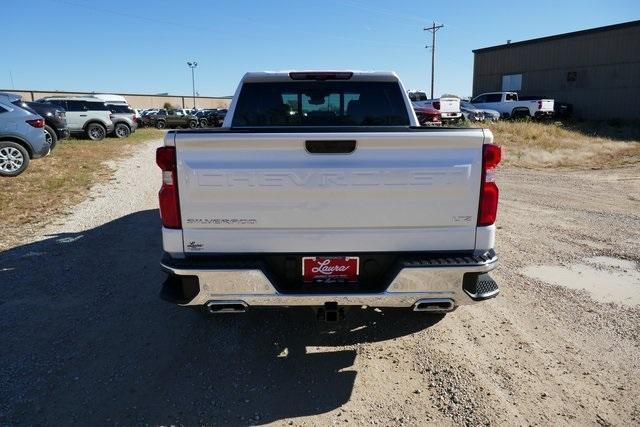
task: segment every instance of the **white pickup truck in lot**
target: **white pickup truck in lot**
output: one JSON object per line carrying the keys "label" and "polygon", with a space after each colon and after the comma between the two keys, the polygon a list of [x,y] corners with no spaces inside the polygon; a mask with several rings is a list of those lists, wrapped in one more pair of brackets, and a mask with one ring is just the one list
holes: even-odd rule
{"label": "white pickup truck in lot", "polygon": [[415,107],[430,107],[440,111],[441,120],[444,122],[454,122],[462,119],[463,115],[461,109],[461,102],[460,98],[453,96],[442,96],[437,99],[428,99],[424,92],[415,91],[411,91],[407,94]]}
{"label": "white pickup truck in lot", "polygon": [[517,92],[494,92],[481,94],[473,98],[470,102],[476,107],[482,109],[489,109],[497,111],[501,114],[503,118],[512,118],[516,119],[529,117],[539,119],[552,117],[554,113],[554,99],[519,100]]}
{"label": "white pickup truck in lot", "polygon": [[162,171],[162,186],[159,194],[164,255],[160,265],[168,274],[160,296],[176,304],[203,308],[208,313],[241,312],[255,306],[310,306],[320,308],[328,320],[337,318],[342,306],[403,307],[417,311],[448,312],[460,305],[494,297],[499,288],[487,273],[498,264],[494,247],[498,189],[493,178],[502,153],[487,129],[419,128],[409,99],[396,74],[387,72],[269,72],[247,73],[239,85],[222,128],[168,131],[156,159]]}

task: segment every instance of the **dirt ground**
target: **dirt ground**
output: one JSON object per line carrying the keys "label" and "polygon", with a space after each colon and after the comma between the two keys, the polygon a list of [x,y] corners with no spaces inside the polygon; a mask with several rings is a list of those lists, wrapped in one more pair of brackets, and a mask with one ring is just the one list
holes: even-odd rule
{"label": "dirt ground", "polygon": [[76,136],[59,142],[53,151],[46,157],[31,161],[26,171],[17,177],[1,179],[0,204],[0,251],[5,250],[29,234],[37,234],[44,224],[63,213],[69,208],[84,200],[95,183],[108,180],[112,172],[108,162],[124,158],[138,145],[163,136],[164,132],[153,128],[143,128],[138,130],[126,139],[109,137],[99,142]]}
{"label": "dirt ground", "polygon": [[90,198],[41,232],[0,253],[0,424],[164,424],[278,424],[309,425],[348,424],[411,425],[640,425],[640,306],[629,301],[601,302],[591,293],[533,278],[539,266],[571,268],[602,256],[631,263],[592,264],[604,274],[625,276],[634,285],[640,256],[640,164],[611,169],[581,171],[501,169],[498,179],[501,190],[497,243],[501,264],[494,274],[502,289],[497,299],[459,309],[443,317],[397,310],[353,310],[339,326],[319,324],[310,310],[258,310],[243,315],[202,319],[198,313],[162,302],[156,295],[164,278],[158,267],[161,246],[156,198],[159,176],[152,159],[155,140],[121,163],[112,181],[93,188]]}

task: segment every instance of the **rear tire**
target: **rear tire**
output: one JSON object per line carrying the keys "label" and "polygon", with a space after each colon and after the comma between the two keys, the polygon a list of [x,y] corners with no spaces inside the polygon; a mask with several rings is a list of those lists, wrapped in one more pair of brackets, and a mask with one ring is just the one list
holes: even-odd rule
{"label": "rear tire", "polygon": [[11,141],[0,141],[0,176],[9,177],[14,177],[20,175],[27,167],[29,163],[29,155],[26,149],[19,144]]}
{"label": "rear tire", "polygon": [[166,127],[166,123],[162,120],[156,122],[156,128],[159,129],[164,129]]}
{"label": "rear tire", "polygon": [[121,138],[126,138],[130,136],[131,130],[128,125],[127,125],[123,123],[117,123],[114,130],[114,135],[118,138],[123,139]]}
{"label": "rear tire", "polygon": [[51,150],[54,148],[57,143],[58,139],[57,135],[54,129],[47,125],[45,125],[44,128],[45,136],[46,140],[49,145]]}
{"label": "rear tire", "polygon": [[526,120],[530,118],[529,112],[524,110],[513,110],[511,116],[512,120]]}
{"label": "rear tire", "polygon": [[96,123],[91,123],[85,127],[85,131],[88,138],[93,141],[100,141],[105,138],[107,133],[106,129],[103,125]]}

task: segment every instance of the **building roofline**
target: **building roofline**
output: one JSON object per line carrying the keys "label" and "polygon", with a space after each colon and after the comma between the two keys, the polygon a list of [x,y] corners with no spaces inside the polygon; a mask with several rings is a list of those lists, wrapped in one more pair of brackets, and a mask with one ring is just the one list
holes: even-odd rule
{"label": "building roofline", "polygon": [[473,53],[481,53],[514,47],[567,38],[574,37],[615,30],[637,26],[640,26],[640,20],[593,28],[589,29],[555,35],[532,39],[517,42],[509,43],[483,48],[472,50]]}
{"label": "building roofline", "polygon": [[[50,93],[56,95],[50,95],[51,97],[56,96],[65,96],[65,94],[73,94],[69,96],[81,96],[79,97],[98,95],[103,95],[109,93],[98,92],[76,91],[47,90],[35,89],[0,89],[0,92],[12,93],[19,92]],[[112,93],[110,94],[124,96],[137,96],[154,97],[191,98],[194,96],[192,95],[154,94],[144,93]],[[196,95],[196,98],[213,99],[231,99],[233,96],[208,96]],[[79,95],[73,95],[75,94],[81,94]]]}

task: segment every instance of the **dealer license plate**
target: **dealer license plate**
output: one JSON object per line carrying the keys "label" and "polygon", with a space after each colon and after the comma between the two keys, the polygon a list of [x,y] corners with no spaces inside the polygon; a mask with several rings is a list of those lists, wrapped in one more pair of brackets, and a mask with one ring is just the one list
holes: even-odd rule
{"label": "dealer license plate", "polygon": [[304,282],[310,283],[314,282],[318,283],[329,283],[356,282],[359,274],[359,257],[303,257],[302,262],[302,273]]}

